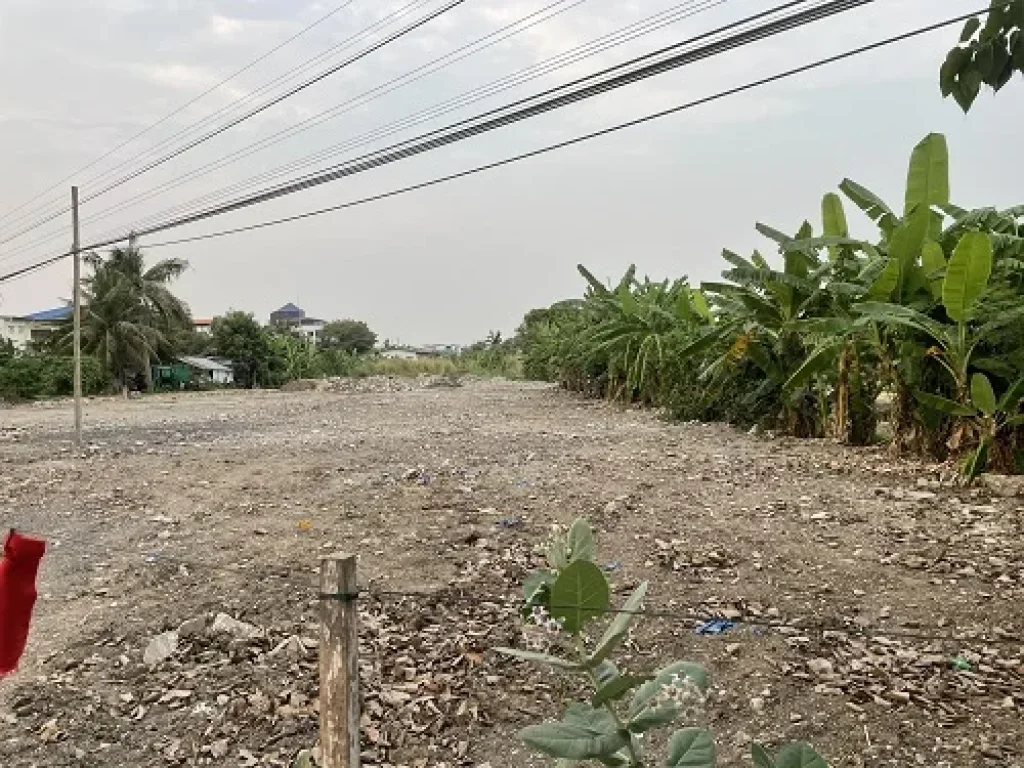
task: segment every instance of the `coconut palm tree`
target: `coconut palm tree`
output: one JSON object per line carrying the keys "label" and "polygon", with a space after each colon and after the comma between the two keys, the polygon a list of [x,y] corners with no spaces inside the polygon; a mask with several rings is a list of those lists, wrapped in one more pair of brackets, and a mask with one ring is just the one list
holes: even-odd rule
{"label": "coconut palm tree", "polygon": [[[148,385],[151,384],[150,360],[170,350],[174,331],[187,326],[190,320],[190,313],[186,304],[171,292],[169,284],[187,269],[187,262],[180,259],[164,259],[147,268],[142,252],[133,242],[125,248],[115,248],[105,258],[95,252],[86,256],[85,261],[93,273],[83,280],[82,351],[100,359],[113,379],[123,385],[125,372],[142,371]],[[58,338],[60,346],[70,346],[72,328],[69,320]]]}

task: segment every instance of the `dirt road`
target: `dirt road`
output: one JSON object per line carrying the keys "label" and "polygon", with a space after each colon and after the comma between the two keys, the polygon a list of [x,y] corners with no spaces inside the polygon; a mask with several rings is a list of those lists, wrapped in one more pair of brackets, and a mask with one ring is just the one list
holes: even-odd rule
{"label": "dirt road", "polygon": [[[645,622],[630,652],[631,670],[686,657],[707,664],[715,689],[704,716],[718,736],[722,764],[740,766],[749,741],[812,740],[835,766],[1024,766],[1024,615],[1024,501],[939,485],[935,469],[894,461],[882,451],[751,436],[717,425],[671,425],[645,413],[579,400],[546,386],[493,381],[435,388],[369,379],[337,392],[241,392],[90,401],[86,409],[88,449],[76,456],[69,442],[70,409],[65,402],[0,410],[0,521],[49,539],[31,647],[21,672],[0,684],[0,766],[288,765],[297,750],[316,744],[316,568],[319,555],[342,548],[360,554],[360,580],[379,595],[362,602],[365,764],[541,766],[515,742],[518,727],[557,714],[570,684],[487,653],[492,646],[522,642],[513,600],[551,525],[586,516],[597,528],[602,561],[622,590],[644,578],[653,582],[648,607],[667,614]],[[172,653],[154,665],[142,662],[152,638],[183,624]],[[723,635],[696,634],[703,618],[731,618]],[[213,631],[217,613],[248,626]]]}

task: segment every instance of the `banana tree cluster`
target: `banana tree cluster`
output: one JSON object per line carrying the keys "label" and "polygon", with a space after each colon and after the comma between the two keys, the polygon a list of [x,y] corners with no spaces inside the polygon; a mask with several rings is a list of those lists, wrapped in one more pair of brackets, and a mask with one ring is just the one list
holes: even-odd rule
{"label": "banana tree cluster", "polygon": [[[716,747],[711,731],[691,725],[676,728],[668,737],[659,757],[653,757],[645,733],[695,719],[708,691],[708,677],[702,666],[681,660],[650,671],[626,671],[612,659],[629,637],[633,623],[641,615],[648,585],[642,582],[619,609],[612,608],[610,587],[604,572],[595,562],[595,540],[590,526],[582,519],[575,522],[564,536],[556,535],[547,550],[548,569],[532,574],[524,584],[523,620],[549,638],[545,651],[499,648],[496,652],[579,676],[591,689],[587,701],[570,703],[560,720],[528,726],[519,735],[528,746],[556,760],[562,768],[591,761],[613,767],[636,767],[653,764],[683,768],[713,768],[716,764]],[[827,768],[825,761],[806,743],[786,745],[774,758],[762,745],[752,744],[752,757],[757,768]]]}
{"label": "banana tree cluster", "polygon": [[[1003,471],[1024,470],[1024,430],[1019,420],[1018,382],[1024,377],[1024,207],[968,209],[951,202],[948,150],[944,136],[931,134],[918,143],[910,158],[902,207],[893,207],[862,184],[847,178],[822,199],[819,225],[806,221],[792,233],[757,223],[771,247],[745,257],[725,249],[723,279],[693,288],[685,281],[637,281],[633,266],[616,285],[606,286],[581,266],[588,287],[582,301],[562,304],[562,314],[547,314],[544,332],[545,365],[527,373],[595,394],[663,408],[677,418],[727,421],[743,426],[757,424],[798,437],[832,437],[853,445],[876,442],[880,395],[892,401],[890,422],[892,447],[938,459],[963,456],[965,476],[971,479],[987,466]],[[850,203],[877,229],[873,237],[855,237],[846,214]],[[998,407],[992,414],[971,399],[972,381],[987,381]],[[541,336],[529,316],[522,329],[526,358],[541,348],[529,340]],[[585,371],[586,388],[564,373]]]}

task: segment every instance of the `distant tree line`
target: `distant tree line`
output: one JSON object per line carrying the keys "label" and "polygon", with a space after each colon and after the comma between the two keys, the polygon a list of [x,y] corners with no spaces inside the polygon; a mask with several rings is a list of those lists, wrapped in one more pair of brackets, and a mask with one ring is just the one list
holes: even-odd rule
{"label": "distant tree line", "polygon": [[[115,249],[105,256],[90,254],[84,259],[88,272],[82,283],[83,392],[97,394],[139,384],[152,388],[152,365],[171,362],[180,355],[216,356],[232,361],[237,387],[278,386],[295,378],[349,374],[360,357],[371,353],[378,338],[365,322],[349,318],[326,323],[319,341],[315,345],[286,326],[263,326],[249,313],[233,311],[215,320],[210,334],[196,332],[188,305],[172,292],[170,285],[188,269],[186,260],[166,258],[147,267],[142,251],[134,245]],[[73,318],[66,319],[46,340],[21,352],[9,341],[0,339],[0,399],[14,400],[70,395],[72,391]]]}

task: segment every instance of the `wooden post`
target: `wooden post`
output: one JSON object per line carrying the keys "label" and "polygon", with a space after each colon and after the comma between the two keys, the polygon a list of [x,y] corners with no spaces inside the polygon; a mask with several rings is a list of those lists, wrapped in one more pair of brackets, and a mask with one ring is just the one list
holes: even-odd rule
{"label": "wooden post", "polygon": [[74,407],[74,440],[77,447],[82,446],[82,392],[81,349],[81,267],[79,217],[79,191],[77,186],[72,186],[71,193],[72,206],[73,250],[73,385]]}
{"label": "wooden post", "polygon": [[357,628],[357,597],[356,556],[338,553],[321,558],[320,567],[321,628],[319,645],[320,661],[320,740],[322,768],[359,768],[360,759],[358,637]]}

